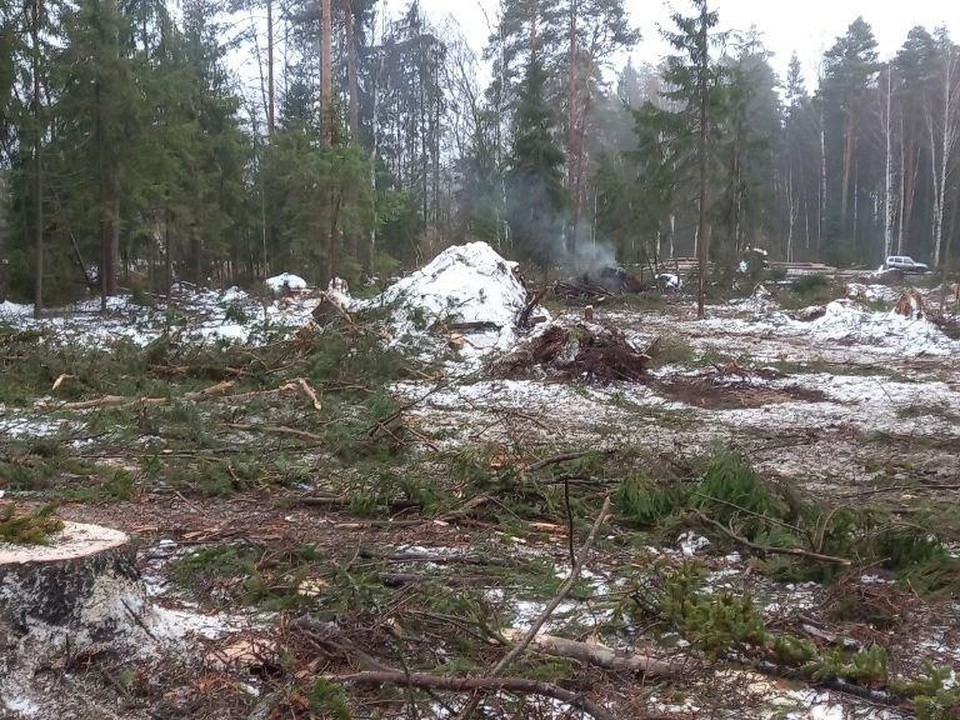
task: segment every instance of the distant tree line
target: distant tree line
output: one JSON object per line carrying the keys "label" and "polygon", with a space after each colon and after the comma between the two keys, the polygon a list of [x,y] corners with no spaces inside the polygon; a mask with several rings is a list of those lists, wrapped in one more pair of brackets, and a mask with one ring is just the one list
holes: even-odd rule
{"label": "distant tree line", "polygon": [[[782,259],[877,265],[887,254],[910,253],[937,266],[955,262],[960,234],[960,52],[944,29],[913,28],[896,56],[881,61],[870,26],[859,17],[824,55],[821,75],[810,95],[795,56],[786,78],[778,79],[756,32],[721,34],[706,0],[693,0],[665,32],[674,52],[656,66],[611,68],[611,59],[640,42],[620,0],[500,0],[489,12],[490,37],[481,59],[473,54],[457,30],[430,23],[414,0],[394,20],[385,19],[376,0],[232,0],[229,8],[209,0],[183,0],[175,12],[158,0],[0,0],[0,294],[42,306],[95,290],[105,298],[129,286],[164,292],[172,282],[249,282],[275,271],[295,269],[316,282],[388,275],[401,263],[418,261],[457,241],[486,239],[504,252],[541,265],[584,263],[611,247],[622,262],[654,263],[694,253],[729,268],[746,246],[760,246]],[[244,88],[225,59],[241,55],[254,68],[255,88]],[[478,82],[483,61],[491,69],[486,87]]]}

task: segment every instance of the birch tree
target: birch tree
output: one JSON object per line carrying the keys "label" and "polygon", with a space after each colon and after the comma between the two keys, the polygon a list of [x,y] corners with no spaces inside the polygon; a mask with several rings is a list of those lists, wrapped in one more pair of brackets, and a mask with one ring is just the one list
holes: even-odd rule
{"label": "birch tree", "polygon": [[937,72],[926,104],[925,111],[932,161],[931,166],[933,190],[933,219],[932,228],[933,248],[932,263],[935,268],[941,263],[945,210],[949,182],[954,170],[954,155],[960,135],[960,67],[960,49],[950,41],[945,29],[941,27],[937,34]]}

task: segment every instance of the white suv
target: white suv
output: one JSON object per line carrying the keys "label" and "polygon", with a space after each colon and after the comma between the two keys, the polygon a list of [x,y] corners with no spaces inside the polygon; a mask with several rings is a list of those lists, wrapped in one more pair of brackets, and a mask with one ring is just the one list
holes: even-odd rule
{"label": "white suv", "polygon": [[898,269],[907,273],[924,273],[929,271],[929,267],[925,264],[915,262],[910,256],[890,256],[886,258],[885,267],[888,269]]}

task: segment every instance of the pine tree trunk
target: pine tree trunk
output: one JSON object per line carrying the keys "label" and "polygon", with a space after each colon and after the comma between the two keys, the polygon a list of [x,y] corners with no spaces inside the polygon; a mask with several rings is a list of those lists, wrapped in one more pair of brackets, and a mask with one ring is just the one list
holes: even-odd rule
{"label": "pine tree trunk", "polygon": [[354,21],[352,6],[352,0],[343,0],[348,81],[349,105],[349,129],[353,143],[359,143],[359,95],[357,71],[357,50],[355,38]]}
{"label": "pine tree trunk", "polygon": [[577,114],[578,75],[577,60],[577,32],[579,0],[572,0],[570,7],[568,38],[569,45],[568,54],[568,119],[566,156],[567,174],[567,186],[573,201],[573,215],[567,250],[571,256],[576,252],[579,217],[579,204],[576,192],[575,181],[575,165],[577,161],[575,148],[577,140],[576,120]]}
{"label": "pine tree trunk", "polygon": [[709,235],[707,231],[707,191],[708,169],[707,144],[708,102],[708,52],[709,48],[707,33],[707,5],[705,1],[702,7],[699,43],[700,65],[698,69],[699,117],[698,157],[699,163],[699,201],[698,234],[699,238],[698,259],[699,270],[698,287],[697,312],[698,320],[705,317],[705,296],[709,257]]}
{"label": "pine tree trunk", "polygon": [[827,175],[825,141],[825,133],[824,114],[821,106],[820,115],[820,180],[818,198],[818,218],[817,249],[818,255],[822,248],[824,229],[827,192]]}
{"label": "pine tree trunk", "polygon": [[842,184],[841,191],[841,228],[846,230],[848,214],[848,205],[850,185],[853,167],[853,162],[855,151],[855,124],[852,110],[848,110],[845,132]]}
{"label": "pine tree trunk", "polygon": [[40,53],[39,40],[39,30],[41,10],[41,0],[33,0],[31,29],[33,90],[32,111],[34,126],[34,145],[33,149],[34,165],[34,238],[35,262],[34,315],[39,316],[43,305],[44,247],[43,182],[42,149],[42,133],[40,112],[41,104],[41,96],[39,72]]}
{"label": "pine tree trunk", "polygon": [[273,10],[273,0],[267,0],[266,4],[267,10],[267,57],[268,71],[267,75],[268,95],[268,105],[267,128],[268,134],[272,135],[275,130],[275,91],[274,68],[274,57]]}
{"label": "pine tree trunk", "polygon": [[[96,132],[99,178],[100,243],[101,247],[100,268],[101,309],[106,310],[107,298],[117,294],[117,276],[119,261],[119,192],[114,155],[116,148],[107,146],[111,143],[107,130],[107,123],[111,120],[109,106],[112,100],[107,89],[99,81],[95,90],[97,119]],[[100,20],[103,34],[101,40],[104,44],[104,55],[109,63],[119,61],[119,38],[116,26],[117,12],[115,0],[103,0]]]}
{"label": "pine tree trunk", "polygon": [[332,95],[332,59],[331,55],[332,39],[331,0],[321,0],[321,107],[323,127],[323,143],[326,148],[332,146],[333,138]]}

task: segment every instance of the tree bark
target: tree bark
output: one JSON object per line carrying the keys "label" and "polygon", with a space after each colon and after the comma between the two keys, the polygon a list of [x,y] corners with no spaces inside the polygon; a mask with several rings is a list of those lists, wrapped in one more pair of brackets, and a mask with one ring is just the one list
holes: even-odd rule
{"label": "tree bark", "polygon": [[273,0],[267,0],[266,6],[267,10],[267,66],[268,104],[267,127],[268,134],[273,135],[275,128],[275,91],[274,68],[274,50],[273,17]]}
{"label": "tree bark", "polygon": [[819,214],[818,218],[817,249],[818,255],[822,247],[824,229],[827,191],[827,175],[825,141],[825,121],[823,108],[821,103],[819,118],[820,122],[820,181],[818,197]]}
{"label": "tree bark", "polygon": [[[952,47],[943,47],[944,56],[943,83],[942,130],[939,168],[935,169],[934,188],[935,195],[934,218],[934,251],[932,259],[932,267],[940,266],[948,175],[950,162],[958,132],[955,115],[954,85],[957,63],[957,58]],[[930,122],[931,144],[933,146],[933,122],[931,118]]]}
{"label": "tree bark", "polygon": [[33,91],[32,110],[34,129],[34,145],[33,149],[34,167],[34,239],[35,261],[34,316],[39,316],[43,305],[44,247],[43,182],[41,109],[41,94],[39,72],[40,57],[39,36],[39,27],[41,20],[41,0],[33,0],[32,7],[31,30]]}
{"label": "tree bark", "polygon": [[347,62],[349,105],[349,130],[354,143],[359,143],[359,96],[357,70],[357,51],[355,38],[354,19],[352,8],[352,0],[343,0],[344,24]]}
{"label": "tree bark", "polygon": [[707,32],[708,28],[707,17],[708,13],[706,0],[701,9],[699,40],[700,66],[698,70],[699,118],[698,150],[699,170],[698,235],[699,239],[698,258],[699,273],[698,284],[697,313],[698,319],[703,319],[705,315],[706,276],[708,271],[709,253],[709,235],[707,231],[707,196],[708,188],[707,125],[709,117],[708,86],[709,51]]}
{"label": "tree bark", "polygon": [[886,96],[884,122],[885,146],[885,192],[884,242],[883,259],[891,255],[893,238],[893,177],[892,154],[892,124],[891,120],[892,92],[892,73],[891,68],[888,64],[887,71]]}
{"label": "tree bark", "polygon": [[[117,185],[115,153],[117,148],[108,147],[111,141],[106,124],[111,120],[109,89],[98,83],[95,91],[97,119],[96,137],[98,156],[100,207],[100,243],[101,247],[100,270],[101,310],[106,310],[108,297],[116,295],[118,290],[117,275],[119,260],[119,189]],[[117,15],[115,0],[105,0],[101,6],[101,40],[104,44],[104,54],[108,62],[119,62],[119,39],[116,25]]]}
{"label": "tree bark", "polygon": [[579,5],[579,0],[571,0],[568,32],[569,36],[568,63],[568,119],[566,156],[567,174],[567,186],[573,200],[573,217],[567,243],[567,250],[572,256],[575,252],[578,238],[579,207],[575,185],[575,166],[577,161],[575,148],[577,140],[576,120],[577,114],[578,75],[577,68],[577,29]]}
{"label": "tree bark", "polygon": [[331,147],[333,140],[332,93],[332,60],[331,55],[332,39],[331,0],[321,0],[321,107],[323,127],[323,143],[325,147]]}

